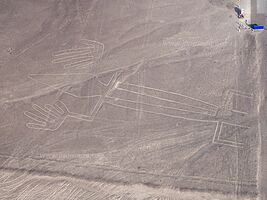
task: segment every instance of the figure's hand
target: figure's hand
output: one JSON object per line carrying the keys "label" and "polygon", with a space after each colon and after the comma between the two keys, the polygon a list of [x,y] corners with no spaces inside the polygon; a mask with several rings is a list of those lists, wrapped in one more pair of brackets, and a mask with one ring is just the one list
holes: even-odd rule
{"label": "figure's hand", "polygon": [[71,68],[79,69],[87,67],[94,63],[102,57],[104,50],[104,46],[102,43],[95,41],[83,39],[81,42],[82,46],[75,48],[67,49],[60,51],[59,51],[54,54],[52,62],[55,63],[59,64],[63,64],[66,69]]}
{"label": "figure's hand", "polygon": [[32,129],[45,130],[54,131],[58,129],[69,115],[69,113],[68,109],[64,103],[60,101],[58,101],[53,105],[47,104],[42,107],[36,104],[33,104],[32,107],[34,111],[25,111],[24,114],[29,118],[35,122],[30,122],[26,124],[27,127]]}

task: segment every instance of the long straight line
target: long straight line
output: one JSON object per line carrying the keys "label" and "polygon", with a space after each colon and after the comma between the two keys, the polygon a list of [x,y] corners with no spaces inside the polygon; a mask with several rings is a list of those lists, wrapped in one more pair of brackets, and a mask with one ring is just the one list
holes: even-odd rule
{"label": "long straight line", "polygon": [[127,102],[138,104],[139,103],[145,105],[154,107],[163,108],[167,109],[172,110],[180,111],[189,113],[200,114],[211,116],[214,116],[212,115],[207,113],[201,112],[192,111],[183,109],[180,109],[172,107],[164,106],[156,104],[152,104],[141,102],[133,101],[125,99],[118,98],[112,97],[105,97],[108,98],[112,99],[116,101],[118,101],[116,100]]}
{"label": "long straight line", "polygon": [[[150,114],[153,114],[160,115],[173,118],[178,119],[182,119],[190,121],[204,122],[209,123],[217,123],[217,121],[213,120],[202,120],[190,118],[178,116],[179,115],[174,115],[162,113],[155,112],[144,110],[142,111]],[[139,110],[135,108],[126,107],[128,106],[124,106],[117,104],[108,102],[104,102],[106,103],[114,106],[123,108],[132,110],[137,111]]]}
{"label": "long straight line", "polygon": [[126,83],[128,84],[120,83],[120,85],[124,85],[126,86],[128,85],[136,87],[140,88],[139,87],[151,90],[162,92],[172,94],[186,98],[196,101],[212,106],[216,108],[218,108],[218,106],[214,104],[209,103],[205,101],[191,97],[182,94],[169,91],[167,91],[159,89],[146,86],[142,86],[134,84]]}
{"label": "long straight line", "polygon": [[[153,95],[143,94],[141,93],[142,94],[141,95],[145,96],[150,97],[164,101],[178,104],[183,105],[190,107],[195,108],[202,110],[208,111],[211,112],[215,112],[215,111],[200,107],[192,105],[185,103],[180,102],[172,100],[159,97]],[[129,93],[138,94],[140,93],[121,88],[116,88],[119,90],[125,91]]]}

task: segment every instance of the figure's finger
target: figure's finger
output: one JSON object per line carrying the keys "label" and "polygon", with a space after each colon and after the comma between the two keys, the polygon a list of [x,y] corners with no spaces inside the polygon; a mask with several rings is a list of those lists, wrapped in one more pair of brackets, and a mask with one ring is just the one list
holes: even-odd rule
{"label": "figure's finger", "polygon": [[92,40],[82,39],[80,40],[82,44],[89,46],[89,47],[100,48],[104,49],[104,44],[100,42]]}
{"label": "figure's finger", "polygon": [[45,108],[50,111],[50,113],[54,115],[55,117],[56,115],[56,118],[60,117],[62,113],[58,111],[59,110],[55,108],[55,106],[48,104],[47,105],[46,103]]}
{"label": "figure's finger", "polygon": [[31,123],[27,123],[26,126],[31,129],[36,129],[41,130],[41,129],[45,130],[46,126],[46,124],[41,124]]}
{"label": "figure's finger", "polygon": [[92,52],[90,51],[86,52],[84,52],[79,54],[75,54],[67,56],[63,56],[57,57],[53,59],[53,63],[60,63],[67,62],[71,62],[75,60],[80,60],[85,59],[91,56],[92,58],[91,54],[92,56]]}
{"label": "figure's finger", "polygon": [[92,45],[94,46],[93,51],[93,53],[97,59],[101,58],[103,56],[104,50],[104,44],[100,42],[96,41],[89,40],[83,39],[82,38],[81,43],[88,46],[92,46]]}
{"label": "figure's finger", "polygon": [[80,43],[85,45],[89,47],[95,47],[95,44],[97,44],[93,41],[85,39],[82,39],[81,38]]}
{"label": "figure's finger", "polygon": [[54,105],[58,111],[62,114],[65,114],[63,113],[68,112],[67,106],[61,101],[57,101]]}
{"label": "figure's finger", "polygon": [[49,120],[45,118],[35,114],[31,112],[25,111],[24,114],[25,115],[29,118],[37,122],[42,124],[46,122],[44,121],[49,121]]}
{"label": "figure's finger", "polygon": [[54,55],[55,59],[57,57],[68,56],[72,55],[79,54],[87,52],[91,52],[92,50],[93,49],[95,48],[91,47],[84,47],[84,48],[68,49],[56,52]]}
{"label": "figure's finger", "polygon": [[65,63],[64,68],[68,69],[69,68],[81,68],[87,66],[87,67],[94,63],[94,58],[91,58],[86,61],[73,63],[66,64]]}
{"label": "figure's finger", "polygon": [[90,55],[87,56],[82,59],[76,59],[72,61],[67,63],[67,65],[74,67],[75,65],[79,65],[90,62],[95,59],[94,56]]}
{"label": "figure's finger", "polygon": [[57,116],[50,112],[48,112],[50,111],[41,107],[36,104],[35,104],[32,106],[34,110],[41,114],[43,116],[47,118],[48,119],[52,117],[53,118],[57,118]]}

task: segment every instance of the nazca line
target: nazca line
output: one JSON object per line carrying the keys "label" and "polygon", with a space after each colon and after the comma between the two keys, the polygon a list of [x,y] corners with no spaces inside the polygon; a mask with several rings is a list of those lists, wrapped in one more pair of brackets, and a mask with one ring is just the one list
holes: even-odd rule
{"label": "nazca line", "polygon": [[[150,87],[127,83],[128,84],[122,83],[118,84],[120,85],[127,86],[131,86],[139,88],[142,88],[154,91],[162,92],[184,97],[192,100],[197,101],[202,103],[213,107],[217,109],[219,108],[217,105],[209,103],[205,101],[198,99],[185,95],[178,93],[163,90]],[[231,93],[232,91],[232,95],[238,95],[243,96],[249,98],[253,98],[253,95],[248,93],[243,92],[234,90],[230,90]],[[200,107],[195,106],[176,101],[170,100],[165,99],[165,100],[170,102],[177,103],[188,106],[196,108],[213,112],[215,112],[214,116],[216,113],[216,111],[214,111]],[[230,109],[231,110],[230,111],[241,114],[250,114],[247,112],[241,111],[233,109]],[[130,89],[119,88],[117,89],[127,91],[133,93],[138,93],[136,92],[128,90]],[[141,93],[140,95],[142,95],[152,97],[152,95],[145,94]],[[153,97],[159,99],[164,100],[164,98],[157,97]],[[226,110],[230,110],[228,109],[226,109]]]}
{"label": "nazca line", "polygon": [[138,88],[140,87],[146,89],[157,91],[166,93],[173,94],[179,96],[183,96],[181,97],[187,98],[192,100],[197,101],[202,103],[216,108],[217,110],[218,106],[207,102],[202,100],[198,99],[185,95],[182,94],[169,91],[167,91],[163,90],[150,87],[146,86],[141,86],[134,84],[126,83],[128,84],[120,83],[120,85],[129,86],[133,86]]}
{"label": "nazca line", "polygon": [[[156,112],[145,110],[142,111],[148,113],[152,114],[161,115],[174,118],[178,118],[187,120],[203,122],[209,122],[216,123],[216,128],[214,134],[213,141],[211,141],[215,144],[220,144],[224,145],[238,148],[239,147],[243,147],[244,143],[241,143],[228,140],[220,139],[220,137],[222,129],[223,124],[226,124],[234,126],[248,129],[250,127],[240,125],[223,122],[214,121],[210,120],[201,120],[190,118],[183,117],[175,115],[168,114],[160,112]],[[153,106],[163,108],[179,110],[187,112],[191,112],[192,111],[189,111],[181,109],[176,109],[172,107],[167,107],[159,105],[154,104],[150,104],[142,103],[141,101],[141,104]],[[137,111],[138,110],[137,108],[133,108],[110,102],[106,101],[106,103],[111,105],[123,108]],[[116,101],[117,100],[125,101],[126,102],[137,103],[136,101],[126,100],[118,98],[110,97],[109,98]],[[205,113],[198,112],[193,112],[194,113],[203,114]]]}
{"label": "nazca line", "polygon": [[232,89],[230,89],[230,93],[231,91],[232,93],[233,94],[246,97],[249,98],[254,98],[254,95],[253,94],[240,91]]}
{"label": "nazca line", "polygon": [[[39,73],[41,74],[32,74],[28,75],[28,78],[41,84],[44,85],[48,86],[54,89],[54,90],[58,90],[63,91],[61,92],[74,96],[72,97],[82,98],[86,98],[100,96],[102,95],[84,96],[78,96],[63,90],[62,87],[65,87],[65,84],[63,83],[60,85],[51,85],[47,83],[45,83],[30,76],[40,75],[57,76],[62,76],[75,75],[79,75],[79,74],[83,75],[86,73],[72,73],[54,74],[43,74]],[[141,62],[137,62],[124,67],[119,67],[111,70],[107,70],[96,74],[91,73],[87,73],[85,74],[91,75],[87,80],[89,80],[93,78],[97,78],[98,76],[113,72],[114,73],[118,72],[118,71],[127,69],[132,66],[139,64],[140,66],[143,62],[143,61]],[[79,81],[76,83],[84,82],[85,80],[81,80],[83,81]],[[108,84],[110,84],[111,80],[110,80]],[[35,96],[33,96],[28,97],[31,98]],[[72,82],[71,82],[72,84],[74,83]],[[10,102],[12,101],[7,101]],[[21,100],[20,98],[19,100]]]}
{"label": "nazca line", "polygon": [[136,92],[126,89],[120,88],[116,88],[119,90],[124,91],[135,94],[141,94],[139,95],[150,97],[164,101],[178,104],[183,105],[190,107],[195,108],[206,111],[215,112],[215,111],[200,107],[185,103],[184,103],[177,101],[172,100],[159,97],[152,95],[141,93]]}
{"label": "nazca line", "polygon": [[[61,91],[61,92],[69,95],[76,98],[85,99],[96,97],[101,97],[101,95],[97,95],[81,96],[76,95],[67,91],[63,91],[65,90],[59,87],[61,87],[63,87],[64,89],[65,86],[61,84],[61,86],[59,86],[57,85],[59,88],[57,88],[55,84],[54,87],[52,84],[52,86],[47,83],[42,82],[30,76],[40,75],[55,76],[63,76],[80,75],[86,75],[83,73],[68,73],[66,74],[31,74],[27,77],[31,79],[33,79],[32,80],[42,84],[43,85],[48,86],[57,90]],[[99,80],[97,80],[98,82],[107,87],[111,82],[114,77],[115,73],[119,70],[117,68],[116,70],[111,78],[108,83],[104,83]],[[90,73],[85,73],[89,75],[88,79],[91,79],[96,78],[100,75],[102,75],[106,73],[107,72],[101,73],[95,75]],[[75,84],[80,83],[80,81],[75,81],[77,82],[71,82],[72,84],[76,83]],[[86,79],[87,80],[82,80],[82,82],[88,80]],[[110,72],[114,72],[112,71],[107,71]]]}
{"label": "nazca line", "polygon": [[[28,123],[25,125],[29,128],[41,130],[49,130],[54,131],[58,129],[64,122],[67,118],[68,117],[70,117],[85,121],[89,121],[90,123],[93,119],[92,116],[83,115],[78,113],[70,112],[67,107],[63,102],[59,101],[53,106],[47,103],[43,108],[35,104],[32,105],[32,107],[39,115],[36,114],[32,112],[26,111],[25,110],[24,115],[36,122],[34,123]],[[50,124],[47,123],[49,123],[54,124],[54,128],[45,127]],[[61,121],[56,121],[58,119]]]}
{"label": "nazca line", "polygon": [[[25,111],[24,114],[25,115],[29,118],[35,121],[37,123],[28,123],[25,125],[29,128],[41,130],[47,130],[54,131],[61,127],[61,126],[68,117],[70,117],[85,121],[89,121],[89,122],[93,121],[99,111],[103,105],[106,96],[115,89],[117,82],[118,78],[120,78],[121,73],[117,72],[115,72],[111,78],[107,86],[108,88],[105,94],[101,95],[99,100],[97,102],[90,115],[84,115],[72,112],[69,111],[67,107],[64,103],[60,101],[55,104],[54,105],[54,106],[47,104],[43,108],[35,104],[32,105],[32,107],[39,115],[36,114],[32,112]],[[54,126],[49,126],[49,123]]]}
{"label": "nazca line", "polygon": [[[226,101],[225,104],[227,104],[229,100],[232,100],[234,95],[237,96],[243,97],[246,98],[253,99],[254,97],[254,95],[249,93],[244,93],[246,92],[239,91],[232,89],[231,88],[228,92],[227,97],[228,99],[224,100]],[[225,108],[227,110],[229,110],[235,113],[243,114],[248,115],[249,113],[247,112],[238,110]]]}
{"label": "nazca line", "polygon": [[141,102],[135,101],[124,99],[113,97],[107,96],[106,99],[110,99],[115,101],[115,102],[119,100],[120,101],[122,101],[132,103],[140,104],[154,107],[163,108],[167,109],[180,111],[189,113],[200,114],[211,116],[213,116],[213,115],[206,113],[193,111],[182,109],[180,109],[173,107],[164,106],[156,104],[152,104]]}
{"label": "nazca line", "polygon": [[[211,120],[201,120],[190,118],[184,117],[173,115],[163,113],[159,113],[145,110],[142,111],[146,113],[160,115],[173,118],[178,119],[182,119],[191,121],[206,122],[217,123],[217,121]],[[105,103],[118,107],[132,110],[137,111],[139,110],[136,108],[132,108],[125,106],[120,105],[118,104],[107,102],[105,102]]]}
{"label": "nazca line", "polygon": [[243,128],[249,129],[250,127],[240,125],[236,124],[229,123],[225,122],[222,122],[218,121],[216,127],[214,135],[213,140],[212,142],[216,144],[220,144],[224,145],[238,148],[242,148],[244,144],[245,143],[235,142],[230,140],[220,139],[221,135],[221,131],[222,131],[223,124],[226,124],[232,126]]}
{"label": "nazca line", "polygon": [[[120,70],[112,70],[114,73],[111,78],[108,84],[107,85],[107,90],[104,94],[100,96],[100,98],[97,102],[90,115],[90,116],[78,114],[76,113],[70,112],[67,107],[63,102],[57,102],[54,106],[47,104],[43,108],[35,104],[32,106],[34,110],[38,112],[39,115],[35,115],[37,114],[31,112],[25,111],[24,114],[25,115],[36,122],[37,123],[28,123],[25,125],[29,128],[54,131],[58,129],[63,123],[67,117],[73,117],[82,120],[88,121],[92,121],[99,111],[103,105],[106,96],[110,95],[110,94],[118,85],[118,81],[122,82],[128,77],[122,77],[123,73],[123,71],[121,67]],[[132,67],[134,67],[134,72],[135,72],[142,66],[143,62],[138,62],[137,69],[135,66],[136,64],[127,67],[127,68]],[[54,110],[55,112],[51,114],[51,110]],[[98,82],[103,85],[103,82]],[[66,91],[62,90],[60,91],[64,92]]]}
{"label": "nazca line", "polygon": [[110,88],[106,91],[106,93],[101,96],[91,113],[91,114],[93,117],[94,118],[97,114],[98,112],[101,108],[102,107],[106,97],[107,96],[115,89],[117,84],[117,80],[119,77],[120,73],[115,73],[112,77],[109,83]]}
{"label": "nazca line", "polygon": [[53,55],[54,59],[53,58],[52,63],[65,63],[64,66],[66,68],[78,68],[87,67],[92,64],[103,56],[104,50],[104,44],[96,41],[91,40],[81,39],[83,45],[84,43],[87,47],[69,49],[58,51]]}

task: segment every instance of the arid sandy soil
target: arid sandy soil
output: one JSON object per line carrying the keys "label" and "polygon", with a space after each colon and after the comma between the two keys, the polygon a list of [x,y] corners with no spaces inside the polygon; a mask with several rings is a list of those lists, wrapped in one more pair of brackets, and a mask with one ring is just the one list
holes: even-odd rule
{"label": "arid sandy soil", "polygon": [[260,196],[263,170],[258,163],[265,162],[261,159],[262,145],[261,140],[264,122],[259,119],[260,110],[263,105],[263,79],[261,75],[262,55],[259,45],[259,34],[248,30],[240,30],[241,26],[235,12],[236,2],[229,0],[30,0],[1,0],[0,5],[0,110],[1,114],[0,119],[0,199],[112,199],[163,200],[167,199],[190,200],[229,200],[234,199],[253,200]]}

